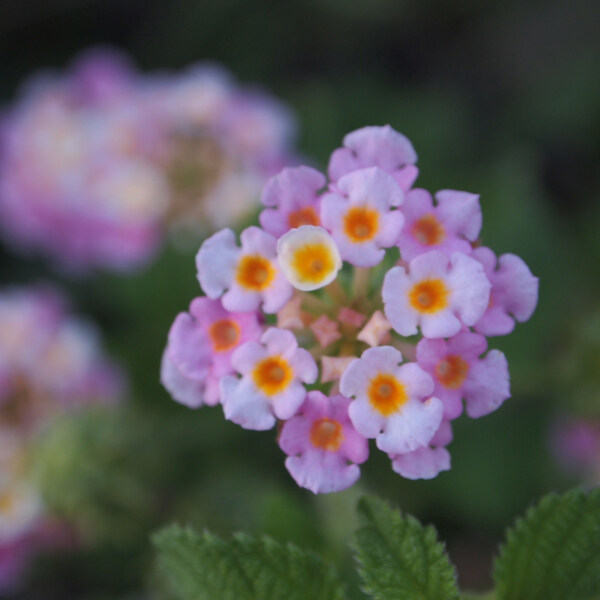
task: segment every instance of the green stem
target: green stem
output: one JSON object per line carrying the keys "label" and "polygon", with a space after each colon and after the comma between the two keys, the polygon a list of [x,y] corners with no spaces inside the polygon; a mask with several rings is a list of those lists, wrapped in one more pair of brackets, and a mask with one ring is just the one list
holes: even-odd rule
{"label": "green stem", "polygon": [[370,273],[370,269],[367,268],[355,267],[354,270],[352,285],[352,296],[356,299],[366,297],[368,293],[369,285]]}

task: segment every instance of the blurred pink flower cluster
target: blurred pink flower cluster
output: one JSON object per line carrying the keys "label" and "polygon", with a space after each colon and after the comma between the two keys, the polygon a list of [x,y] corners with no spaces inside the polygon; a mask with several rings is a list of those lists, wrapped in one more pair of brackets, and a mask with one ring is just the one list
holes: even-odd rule
{"label": "blurred pink flower cluster", "polygon": [[4,112],[0,125],[0,231],[7,240],[23,250],[45,253],[69,269],[84,270],[95,267],[127,271],[147,262],[162,242],[167,228],[196,235],[248,216],[256,207],[260,190],[266,178],[290,162],[290,150],[295,124],[288,110],[273,98],[237,85],[225,71],[213,65],[195,65],[180,73],[141,75],[122,57],[109,52],[96,51],[81,57],[65,75],[46,73],[36,75],[23,88],[15,105]]}
{"label": "blurred pink flower cluster", "polygon": [[38,435],[63,413],[92,403],[117,401],[124,393],[125,381],[119,368],[104,356],[96,330],[87,322],[70,315],[62,296],[45,288],[14,288],[0,289],[0,591],[8,588],[17,581],[31,554],[41,547],[62,543],[65,533],[64,527],[55,523],[45,510],[43,502],[31,477],[29,460],[32,445]]}
{"label": "blurred pink flower cluster", "polygon": [[261,227],[252,226],[242,231],[239,246],[232,229],[223,229],[204,241],[196,257],[198,279],[206,297],[194,299],[188,312],[178,315],[170,330],[162,366],[162,381],[175,400],[192,408],[221,403],[226,418],[248,429],[265,430],[279,425],[279,445],[287,456],[286,467],[299,485],[319,494],[346,489],[361,475],[359,465],[367,459],[369,438],[389,457],[393,470],[410,479],[431,478],[450,467],[451,422],[465,412],[474,419],[491,413],[510,396],[508,365],[503,352],[488,349],[486,337],[504,335],[531,316],[537,304],[538,281],[519,257],[508,253],[499,257],[478,242],[483,219],[478,194],[445,189],[434,194],[412,186],[418,174],[415,149],[406,137],[387,126],[363,128],[346,135],[343,146],[332,153],[327,176],[309,167],[286,168],[267,182],[262,194]]}

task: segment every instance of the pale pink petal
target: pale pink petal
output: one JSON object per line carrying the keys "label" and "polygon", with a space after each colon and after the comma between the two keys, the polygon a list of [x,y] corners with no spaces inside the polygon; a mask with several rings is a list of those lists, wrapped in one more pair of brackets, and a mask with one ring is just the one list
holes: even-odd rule
{"label": "pale pink petal", "polygon": [[451,258],[452,267],[448,278],[448,282],[452,291],[452,304],[462,322],[468,326],[474,325],[481,317],[488,306],[491,286],[481,264],[472,258],[461,253],[454,253]]}
{"label": "pale pink petal", "polygon": [[466,410],[468,415],[473,418],[477,418],[493,412],[510,396],[510,385],[507,361],[503,353],[497,350],[491,350],[484,358],[473,363],[470,369],[469,376],[464,385],[464,395],[466,402]]}
{"label": "pale pink petal", "polygon": [[257,392],[249,381],[240,380],[233,376],[225,376],[220,381],[220,387],[221,399],[226,419],[230,420],[246,429],[255,430],[265,430],[270,429],[275,425],[276,420],[271,411],[271,405],[265,396]]}
{"label": "pale pink petal", "polygon": [[373,410],[367,400],[363,399],[358,399],[351,402],[348,410],[350,418],[355,429],[363,436],[367,438],[376,438],[384,426],[386,421],[385,417]]}
{"label": "pale pink petal", "polygon": [[383,432],[377,436],[377,447],[384,452],[396,454],[413,451],[421,446],[427,445],[439,427],[443,417],[443,404],[438,398],[431,398],[425,402],[417,401],[410,401],[405,404],[398,413],[395,413],[388,418]]}
{"label": "pale pink petal", "polygon": [[295,415],[305,399],[307,393],[305,387],[297,381],[292,381],[284,392],[276,395],[271,399],[272,411],[278,419],[285,420],[289,419]]}
{"label": "pale pink petal", "polygon": [[384,311],[387,318],[396,332],[403,336],[411,336],[418,332],[417,325],[419,321],[416,311],[409,306],[408,299],[408,293],[413,284],[404,267],[396,266],[389,270],[385,276],[382,289],[382,297],[384,304]]}
{"label": "pale pink petal", "polygon": [[447,230],[463,236],[471,241],[475,241],[479,235],[482,224],[482,214],[479,199],[479,195],[466,192],[451,190],[441,190],[435,194],[438,205],[437,213]]}
{"label": "pale pink petal", "polygon": [[299,485],[315,493],[328,493],[340,491],[352,486],[358,479],[360,475],[360,468],[354,464],[347,464],[339,455],[325,452],[319,453],[312,452],[299,456],[289,456],[285,462],[286,467],[292,476]]}
{"label": "pale pink petal", "polygon": [[179,313],[169,330],[167,351],[169,358],[183,375],[197,379],[205,377],[211,364],[210,345],[206,335],[195,321],[186,313]]}
{"label": "pale pink petal", "polygon": [[418,365],[413,362],[401,365],[396,371],[396,375],[406,387],[406,391],[410,397],[421,398],[427,397],[433,395],[434,386],[434,382],[431,376]]}
{"label": "pale pink petal", "polygon": [[205,384],[204,380],[198,380],[187,377],[181,373],[169,358],[166,351],[163,355],[161,363],[160,380],[162,384],[176,402],[192,408],[198,408],[204,404],[204,394]]}
{"label": "pale pink petal", "polygon": [[268,353],[265,347],[257,341],[250,341],[241,345],[233,352],[231,360],[233,368],[238,372],[242,374],[247,374],[253,370],[257,362],[267,357]]}
{"label": "pale pink petal", "polygon": [[337,182],[337,187],[350,201],[352,205],[363,205],[367,204],[380,211],[402,204],[405,195],[394,179],[383,170],[375,166],[355,171],[344,176]]}
{"label": "pale pink petal", "polygon": [[214,299],[219,298],[231,284],[240,251],[236,246],[235,235],[231,229],[223,229],[204,241],[196,257],[196,263],[199,283],[208,297]]}
{"label": "pale pink petal", "polygon": [[431,479],[437,476],[440,472],[445,471],[450,469],[450,453],[444,448],[437,448],[421,447],[411,452],[389,456],[392,458],[392,467],[395,472],[408,479],[414,480],[419,479]]}
{"label": "pale pink petal", "polygon": [[292,367],[297,378],[305,383],[310,384],[314,383],[318,376],[318,367],[312,355],[306,350],[302,348],[297,348],[289,360],[290,364]]}

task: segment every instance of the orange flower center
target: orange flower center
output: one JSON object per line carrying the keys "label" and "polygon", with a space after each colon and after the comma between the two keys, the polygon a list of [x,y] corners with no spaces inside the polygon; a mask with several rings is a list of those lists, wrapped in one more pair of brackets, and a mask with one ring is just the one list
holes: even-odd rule
{"label": "orange flower center", "polygon": [[461,387],[467,376],[469,369],[469,365],[461,356],[455,355],[449,355],[439,362],[435,368],[435,375],[437,379],[444,387],[452,389],[457,389]]}
{"label": "orange flower center", "polygon": [[323,418],[314,422],[311,428],[310,435],[310,440],[313,446],[322,449],[333,452],[337,451],[340,447],[344,439],[341,423],[327,418]]}
{"label": "orange flower center", "polygon": [[449,291],[442,279],[430,279],[424,280],[414,285],[409,294],[409,301],[411,306],[419,312],[431,314],[442,310],[448,306]]}
{"label": "orange flower center", "polygon": [[268,288],[272,282],[275,276],[275,269],[268,259],[259,255],[247,255],[242,257],[237,266],[237,282],[243,287],[252,291],[262,291]]}
{"label": "orange flower center", "polygon": [[239,339],[240,333],[239,325],[234,321],[230,319],[222,319],[213,323],[209,329],[209,335],[213,345],[213,349],[217,352],[225,352],[233,348],[237,343]]}
{"label": "orange flower center", "polygon": [[354,206],[348,210],[344,218],[344,230],[346,234],[352,242],[359,243],[368,241],[374,238],[379,229],[379,215],[377,211],[367,206]]}
{"label": "orange flower center", "polygon": [[253,373],[253,378],[256,385],[265,395],[270,396],[277,394],[285,390],[293,378],[293,371],[286,360],[277,356],[273,356],[261,360],[255,367]]}
{"label": "orange flower center", "polygon": [[443,227],[433,214],[427,214],[418,220],[413,224],[412,231],[413,235],[421,244],[429,246],[436,245],[442,242],[445,236],[445,231]]}
{"label": "orange flower center", "polygon": [[296,273],[298,279],[304,283],[317,284],[327,279],[336,268],[336,260],[330,248],[324,243],[310,243],[299,247],[294,253],[292,261],[292,266]]}
{"label": "orange flower center", "polygon": [[381,414],[387,417],[395,412],[409,399],[404,385],[391,374],[380,373],[371,380],[369,386],[367,394],[372,407]]}
{"label": "orange flower center", "polygon": [[315,210],[312,206],[305,206],[291,213],[288,218],[288,224],[290,228],[297,228],[304,225],[320,226],[320,220]]}

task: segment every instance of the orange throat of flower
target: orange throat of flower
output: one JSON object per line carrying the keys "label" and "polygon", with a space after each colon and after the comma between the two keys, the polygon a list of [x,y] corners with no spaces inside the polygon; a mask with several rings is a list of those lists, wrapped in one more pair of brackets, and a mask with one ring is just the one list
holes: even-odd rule
{"label": "orange throat of flower", "polygon": [[315,210],[312,206],[306,206],[290,213],[288,217],[288,224],[290,228],[297,228],[306,225],[320,226],[320,220]]}
{"label": "orange throat of flower", "polygon": [[338,421],[326,418],[322,418],[314,422],[310,431],[310,440],[312,445],[317,448],[333,452],[338,451],[344,439],[342,427]]}
{"label": "orange throat of flower", "polygon": [[235,347],[239,340],[240,336],[240,327],[233,319],[223,319],[213,322],[209,328],[209,335],[215,352],[226,352]]}
{"label": "orange throat of flower", "polygon": [[293,379],[293,373],[292,369],[286,360],[279,356],[272,356],[259,361],[255,367],[252,374],[254,382],[259,390],[268,396],[272,396],[282,392],[286,389]]}
{"label": "orange throat of flower", "polygon": [[263,291],[269,287],[275,278],[275,268],[268,259],[260,255],[246,255],[241,258],[237,266],[236,280],[238,284],[246,290],[258,292]]}
{"label": "orange throat of flower", "polygon": [[370,403],[373,408],[382,415],[386,417],[396,412],[401,406],[407,402],[408,396],[405,387],[395,376],[388,373],[380,373],[371,380],[368,388],[367,395]]}
{"label": "orange throat of flower", "polygon": [[367,206],[355,206],[350,208],[344,217],[344,232],[349,239],[354,243],[360,243],[370,241],[376,236],[379,229],[379,215],[376,210]]}
{"label": "orange throat of flower", "polygon": [[435,366],[435,378],[445,387],[451,389],[457,389],[461,387],[467,377],[469,369],[469,364],[460,355],[448,355]]}
{"label": "orange throat of flower", "polygon": [[418,312],[428,314],[432,314],[440,311],[448,307],[450,292],[442,279],[428,279],[419,282],[413,286],[409,293],[409,304]]}
{"label": "orange throat of flower", "polygon": [[416,221],[412,227],[412,233],[419,243],[428,246],[439,245],[445,237],[445,231],[443,227],[433,214],[427,214]]}

